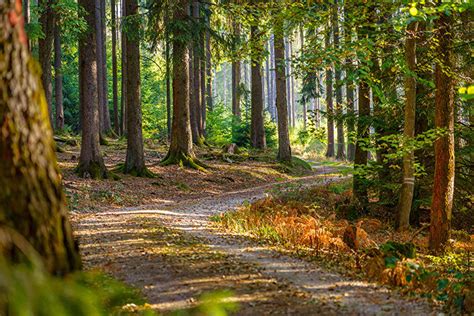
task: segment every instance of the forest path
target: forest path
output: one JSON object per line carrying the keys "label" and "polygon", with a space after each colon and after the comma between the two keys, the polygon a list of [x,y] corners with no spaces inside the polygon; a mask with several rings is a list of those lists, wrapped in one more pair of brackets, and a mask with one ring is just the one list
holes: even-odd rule
{"label": "forest path", "polygon": [[322,174],[278,184],[270,184],[259,187],[174,204],[127,208],[112,212],[88,214],[77,223],[85,264],[89,267],[101,267],[123,280],[141,289],[153,307],[162,312],[193,306],[202,292],[230,289],[233,293],[231,300],[240,303],[239,315],[338,315],[342,314],[359,315],[425,315],[434,313],[430,306],[422,301],[411,301],[403,299],[388,289],[364,282],[353,280],[325,270],[312,263],[289,257],[240,237],[222,232],[211,225],[210,217],[240,206],[244,202],[263,198],[269,189],[284,189],[294,184],[309,185],[323,184],[339,178]]}

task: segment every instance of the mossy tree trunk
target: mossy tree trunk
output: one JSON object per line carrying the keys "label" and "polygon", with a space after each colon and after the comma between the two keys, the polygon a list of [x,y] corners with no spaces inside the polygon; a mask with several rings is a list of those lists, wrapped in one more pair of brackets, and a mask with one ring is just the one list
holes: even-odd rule
{"label": "mossy tree trunk", "polygon": [[79,41],[79,66],[80,98],[80,106],[82,129],[82,137],[81,152],[77,171],[80,177],[104,178],[108,175],[101,155],[99,141],[99,105],[97,79],[97,59],[96,24],[95,13],[96,7],[95,0],[79,0],[79,4],[84,8],[85,12],[84,18],[90,30],[82,35]]}
{"label": "mossy tree trunk", "polygon": [[0,65],[0,131],[0,188],[0,255],[14,262],[25,261],[27,256],[20,249],[26,240],[39,254],[47,271],[57,275],[62,275],[81,268],[81,261],[69,221],[67,217],[66,200],[62,190],[60,173],[57,166],[47,104],[39,74],[40,70],[30,55],[21,15],[21,0],[7,0],[0,3],[0,55],[3,61]]}
{"label": "mossy tree trunk", "polygon": [[429,246],[432,251],[437,252],[443,250],[450,236],[451,220],[453,202],[455,167],[455,155],[454,151],[455,147],[454,136],[454,81],[452,72],[453,60],[453,47],[452,18],[442,11],[439,18],[436,22],[437,54],[439,58],[436,65],[435,72],[435,83],[436,87],[435,100],[435,126],[440,129],[444,129],[447,133],[435,141],[435,166],[431,212],[430,235]]}
{"label": "mossy tree trunk", "polygon": [[[140,64],[139,33],[132,30],[139,30],[139,25],[135,25],[136,20],[131,19],[129,21],[126,45],[127,66],[126,70],[127,74],[127,114],[127,129],[128,130],[126,159],[123,171],[126,173],[138,176],[148,176],[149,173],[145,166],[142,130],[142,116],[140,94]],[[126,17],[132,17],[138,13],[138,4],[137,0],[126,0]]]}

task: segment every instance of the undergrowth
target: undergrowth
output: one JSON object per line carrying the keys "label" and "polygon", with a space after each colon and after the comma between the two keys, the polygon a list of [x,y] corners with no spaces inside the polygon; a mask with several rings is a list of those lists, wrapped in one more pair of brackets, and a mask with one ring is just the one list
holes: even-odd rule
{"label": "undergrowth", "polygon": [[[351,199],[351,181],[340,181],[328,185],[308,188],[297,186],[283,190],[277,189],[271,192],[271,196],[251,204],[245,205],[236,211],[226,213],[214,219],[226,229],[249,236],[258,241],[277,246],[281,249],[311,260],[317,260],[325,266],[337,266],[337,270],[346,274],[363,278],[398,287],[407,294],[416,294],[445,305],[451,312],[472,311],[474,287],[473,269],[468,248],[455,247],[442,256],[428,256],[426,246],[426,236],[418,236],[415,240],[411,233],[397,234],[393,231],[390,224],[371,217],[358,218],[350,222],[346,211]],[[353,228],[354,236],[350,235]]]}

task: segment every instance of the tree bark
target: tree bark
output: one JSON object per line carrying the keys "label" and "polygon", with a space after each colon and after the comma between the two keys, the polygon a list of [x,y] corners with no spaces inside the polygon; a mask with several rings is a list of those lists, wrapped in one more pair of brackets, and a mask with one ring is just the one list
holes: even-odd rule
{"label": "tree bark", "polygon": [[[191,113],[191,125],[192,129],[193,143],[197,145],[203,145],[203,138],[201,132],[202,117],[201,116],[201,80],[200,73],[201,75],[200,48],[200,43],[198,39],[194,39],[191,46],[193,50],[191,62],[192,66],[191,74],[192,78],[190,107]],[[199,23],[200,13],[200,5],[198,0],[194,0],[192,6],[192,17],[195,23]]]}
{"label": "tree bark", "polygon": [[55,95],[56,117],[56,129],[60,130],[64,129],[64,121],[63,98],[63,87],[62,64],[61,37],[61,26],[59,22],[59,18],[60,17],[56,16],[56,26],[54,29],[54,59],[55,81]]}
{"label": "tree bark", "polygon": [[274,36],[274,51],[276,67],[276,106],[278,118],[278,142],[279,140],[278,154],[277,158],[282,161],[291,162],[291,150],[289,137],[288,116],[288,111],[286,91],[286,78],[285,71],[286,67],[285,62],[285,43],[283,35],[283,28],[280,22]]}
{"label": "tree bark", "polygon": [[[127,128],[125,124],[127,115],[126,111],[127,107],[126,105],[127,99],[127,89],[126,91],[127,74],[126,70],[127,66],[126,64],[127,60],[126,53],[126,42],[125,27],[122,19],[121,29],[121,106],[121,134],[126,136],[127,132]],[[121,6],[122,6],[121,15],[122,18],[125,16],[126,12],[125,0],[120,0],[122,1]]]}
{"label": "tree bark", "polygon": [[39,60],[42,70],[41,77],[43,85],[45,91],[45,95],[48,106],[49,119],[52,126],[53,119],[52,102],[52,74],[51,70],[53,42],[54,38],[54,17],[53,6],[54,0],[39,0],[39,5],[42,11],[42,12],[39,18],[39,23],[41,24],[44,37],[38,40],[38,52]]}
{"label": "tree bark", "polygon": [[102,50],[101,48],[102,56],[102,65],[101,63],[102,71],[102,84],[103,94],[102,92],[103,97],[102,104],[104,115],[104,132],[109,135],[112,131],[112,127],[110,118],[110,114],[108,104],[108,91],[107,68],[107,58],[106,39],[107,41],[106,32],[106,11],[105,0],[101,0],[100,3],[101,17],[100,22],[101,20],[101,38]]}
{"label": "tree bark", "polygon": [[[326,69],[326,105],[327,127],[327,146],[326,157],[331,158],[335,156],[334,139],[334,130],[333,95],[333,73],[332,69],[333,65],[331,64]],[[325,39],[325,45],[326,49],[330,49],[330,44],[331,30],[328,24]]]}
{"label": "tree bark", "polygon": [[[174,28],[173,29],[173,56],[173,116],[170,148],[166,157],[162,163],[163,165],[176,164],[183,164],[201,170],[203,166],[196,160],[193,151],[191,125],[190,121],[189,94],[190,83],[189,70],[189,44],[186,40],[186,34],[183,28]],[[173,20],[173,24],[186,24],[188,20],[188,0],[178,0],[174,9]]]}
{"label": "tree bark", "polygon": [[170,40],[168,25],[169,23],[167,16],[169,15],[165,15],[167,28],[165,35],[165,50],[166,84],[166,100],[167,122],[167,134],[168,140],[171,140],[171,73]]}
{"label": "tree bark", "polygon": [[[407,28],[407,38],[405,44],[405,55],[408,71],[405,75],[405,102],[404,135],[405,141],[409,142],[415,135],[416,96],[416,80],[415,76],[416,68],[416,35],[418,26],[418,22],[411,22]],[[396,225],[398,230],[406,230],[409,226],[413,197],[415,180],[414,173],[414,150],[409,150],[404,154],[403,161],[403,180],[398,209],[398,216]]]}
{"label": "tree bark", "polygon": [[[236,60],[232,62],[232,113],[236,119],[241,120],[240,99],[240,91],[241,69],[241,64],[240,60]],[[234,34],[236,38],[240,38],[240,24],[234,21]]]}
{"label": "tree bark", "polygon": [[[210,36],[210,31],[206,29],[206,65],[207,63],[206,70],[206,77],[207,81],[206,90],[206,94],[207,98],[206,103],[209,110],[210,111],[214,110],[213,109],[213,92],[212,94],[213,89],[212,84],[213,80],[212,71],[213,67],[212,66],[211,45]],[[208,22],[208,28],[210,23],[210,22],[208,18],[207,24]]]}
{"label": "tree bark", "polygon": [[439,60],[436,65],[435,70],[435,83],[436,87],[435,100],[435,124],[436,128],[445,130],[446,134],[437,139],[435,143],[435,168],[431,212],[430,237],[429,243],[431,251],[438,252],[443,250],[450,236],[451,220],[453,200],[455,167],[454,116],[454,80],[451,73],[453,65],[453,58],[452,17],[441,12],[438,20],[436,20],[436,37],[438,41],[437,52]]}
{"label": "tree bark", "polygon": [[[81,152],[77,171],[80,177],[90,177],[95,179],[107,177],[107,172],[100,151],[99,140],[100,136],[98,92],[97,68],[97,43],[95,31],[89,31],[82,35],[79,42],[79,72],[80,94],[80,107],[82,127],[82,137]],[[96,17],[95,19],[96,5],[95,0],[79,0],[79,4],[85,9],[84,18],[90,30],[96,30]]]}
{"label": "tree bark", "polygon": [[[352,75],[354,69],[352,59],[349,57],[345,59],[346,86],[346,90],[347,112],[348,116],[347,123],[347,131],[350,136],[348,139],[347,152],[347,158],[350,162],[354,160],[355,148],[355,144],[352,140],[353,134],[355,131],[355,113],[354,90],[354,82],[347,78]],[[345,45],[347,48],[351,47],[352,28],[352,24],[348,20],[350,19],[349,14],[349,5],[346,1],[344,4],[345,28],[344,27]]]}
{"label": "tree bark", "polygon": [[[145,166],[142,130],[142,118],[140,94],[140,51],[139,47],[140,43],[139,34],[132,32],[126,33],[126,52],[127,60],[126,64],[127,80],[127,104],[127,133],[128,131],[127,144],[126,161],[123,169],[124,173],[131,174],[137,176],[148,176],[149,173]],[[131,17],[138,14],[138,0],[126,0],[126,17]],[[129,25],[131,30],[139,30],[139,25],[133,20],[129,20]]]}
{"label": "tree bark", "polygon": [[117,65],[117,32],[116,9],[116,0],[111,0],[111,21],[112,43],[112,85],[113,99],[112,97],[113,103],[113,114],[114,128],[115,134],[120,135],[119,109],[118,108],[118,88]]}
{"label": "tree bark", "polygon": [[61,177],[54,150],[53,135],[48,119],[48,108],[39,75],[28,49],[28,41],[24,29],[24,21],[21,15],[21,0],[8,0],[0,3],[0,56],[4,56],[0,68],[1,95],[0,102],[0,154],[1,159],[0,170],[0,215],[0,255],[11,262],[28,261],[24,252],[30,245],[40,256],[46,270],[53,274],[63,275],[81,268],[81,261],[77,245],[74,240],[70,223],[67,216],[66,199],[61,187]]}
{"label": "tree bark", "polygon": [[[335,92],[336,98],[335,113],[336,117],[337,139],[337,148],[336,159],[341,160],[346,160],[345,145],[345,141],[343,120],[342,115],[343,115],[342,100],[342,93],[341,68],[339,64],[335,64]],[[337,51],[340,47],[339,40],[340,42],[340,35],[338,19],[338,0],[335,0],[332,19],[333,23],[333,31],[334,47]]]}
{"label": "tree bark", "polygon": [[[302,98],[301,97],[303,108],[303,125],[305,131],[307,127],[307,102]],[[300,28],[300,43],[301,41],[300,55],[303,56],[304,54],[304,29],[302,25]]]}
{"label": "tree bark", "polygon": [[[251,73],[251,140],[253,148],[261,149],[265,149],[266,147],[265,131],[264,126],[263,103],[263,91],[262,87],[261,64],[258,55],[259,50],[253,47],[253,51],[254,59],[252,60]],[[251,38],[254,45],[258,45],[259,29],[255,26],[251,26]]]}
{"label": "tree bark", "polygon": [[103,56],[102,52],[103,48],[102,41],[103,41],[102,36],[102,21],[101,6],[100,2],[103,0],[95,0],[95,27],[96,37],[95,35],[96,43],[96,50],[97,79],[97,89],[98,97],[99,115],[100,137],[102,141],[105,130],[105,109],[103,106],[104,101],[103,76],[103,72],[104,68],[102,67],[103,61]]}

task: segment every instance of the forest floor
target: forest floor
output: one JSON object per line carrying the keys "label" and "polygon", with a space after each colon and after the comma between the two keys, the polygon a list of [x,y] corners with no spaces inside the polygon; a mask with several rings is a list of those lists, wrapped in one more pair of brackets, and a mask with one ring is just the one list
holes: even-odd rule
{"label": "forest floor", "polygon": [[[171,166],[162,168],[158,164],[164,153],[159,147],[149,145],[146,154],[147,164],[158,177],[151,180],[120,175],[121,179],[100,181],[77,178],[72,171],[79,155],[78,148],[68,147],[59,157],[76,233],[79,238],[81,251],[86,269],[100,269],[141,290],[152,308],[162,313],[194,307],[203,293],[229,291],[228,301],[239,303],[238,315],[339,315],[343,313],[354,315],[378,315],[382,314],[423,315],[435,313],[435,309],[424,300],[403,298],[397,293],[384,287],[343,276],[313,263],[292,257],[248,238],[227,232],[211,221],[214,216],[248,202],[266,197],[271,190],[284,191],[299,183],[304,186],[319,185],[338,180],[345,177],[332,168],[315,164],[313,171],[299,172],[289,175],[278,164],[258,159],[231,163],[216,159],[205,161],[211,167],[207,173]],[[123,146],[117,143],[105,148],[105,160],[109,168],[125,160]]]}

